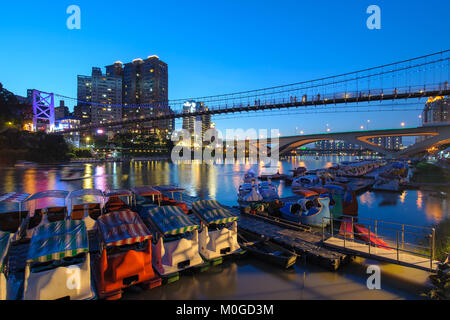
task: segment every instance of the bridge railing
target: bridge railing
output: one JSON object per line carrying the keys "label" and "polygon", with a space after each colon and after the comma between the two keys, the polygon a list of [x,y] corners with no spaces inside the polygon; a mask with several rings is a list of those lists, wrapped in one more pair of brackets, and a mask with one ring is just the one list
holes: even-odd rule
{"label": "bridge railing", "polygon": [[367,245],[369,254],[377,254],[376,249],[391,250],[395,252],[397,262],[401,262],[401,253],[405,253],[425,258],[430,261],[430,271],[433,271],[433,264],[435,253],[435,246],[436,236],[434,228],[416,226],[361,217],[347,216],[344,215],[340,218],[326,217],[322,218],[322,242],[331,237],[342,240],[344,249],[351,247],[352,243],[357,243]]}

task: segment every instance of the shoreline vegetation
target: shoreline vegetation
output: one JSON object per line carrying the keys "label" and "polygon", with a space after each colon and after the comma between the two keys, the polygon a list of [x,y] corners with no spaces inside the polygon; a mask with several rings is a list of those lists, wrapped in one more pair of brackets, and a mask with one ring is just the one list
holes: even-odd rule
{"label": "shoreline vegetation", "polygon": [[47,134],[43,132],[34,133],[26,131],[21,131],[15,128],[11,128],[2,131],[0,135],[0,151],[1,155],[0,160],[0,165],[4,166],[13,165],[20,160],[31,161],[39,163],[69,162],[71,155],[71,148],[66,142],[63,136]]}

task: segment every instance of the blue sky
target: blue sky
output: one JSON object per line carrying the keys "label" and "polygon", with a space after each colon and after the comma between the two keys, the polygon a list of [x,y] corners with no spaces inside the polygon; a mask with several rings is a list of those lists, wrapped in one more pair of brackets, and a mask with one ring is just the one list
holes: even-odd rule
{"label": "blue sky", "polygon": [[[345,1],[255,1],[251,0],[179,1],[83,1],[73,0],[45,1],[3,1],[0,13],[0,80],[6,88],[24,96],[28,87],[76,97],[76,75],[89,74],[93,65],[103,67],[117,60],[128,62],[135,58],[156,54],[169,65],[169,97],[173,99],[211,95],[273,86],[317,78],[383,64],[448,49],[450,37],[450,2],[442,0],[414,1],[349,0]],[[280,128],[283,135],[293,134],[296,127],[310,133],[323,131],[327,122],[334,131],[357,129],[370,118],[372,128],[397,128],[402,120],[412,127],[418,124],[418,111],[383,113],[352,113],[297,115],[232,119],[214,119],[219,129],[232,128]],[[66,8],[73,3],[81,8],[81,30],[68,30],[66,26]],[[374,3],[381,8],[382,30],[369,30],[366,26],[367,17],[366,8]]]}

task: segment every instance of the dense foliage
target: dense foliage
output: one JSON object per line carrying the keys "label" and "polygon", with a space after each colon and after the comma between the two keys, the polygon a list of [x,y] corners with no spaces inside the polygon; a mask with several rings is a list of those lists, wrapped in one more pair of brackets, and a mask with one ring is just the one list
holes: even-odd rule
{"label": "dense foliage", "polygon": [[20,131],[16,129],[4,129],[0,134],[0,165],[12,165],[19,160],[24,160],[42,163],[64,162],[70,159],[70,150],[69,146],[65,141],[63,137],[64,136],[47,134],[43,132],[33,133],[32,132]]}
{"label": "dense foliage", "polygon": [[9,127],[21,127],[27,119],[32,119],[32,106],[25,104],[21,104],[13,93],[3,88],[2,84],[0,82],[0,130]]}

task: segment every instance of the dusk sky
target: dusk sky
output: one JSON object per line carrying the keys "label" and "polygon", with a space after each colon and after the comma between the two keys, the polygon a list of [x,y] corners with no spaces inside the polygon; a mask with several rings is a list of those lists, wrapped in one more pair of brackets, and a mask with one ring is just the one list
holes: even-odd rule
{"label": "dusk sky", "polygon": [[[291,83],[347,72],[410,58],[448,49],[450,42],[450,21],[447,16],[450,11],[450,2],[441,0],[415,1],[364,1],[260,1],[247,0],[207,1],[47,1],[3,1],[0,13],[0,80],[6,89],[23,96],[29,87],[72,97],[77,96],[76,79],[78,74],[89,75],[93,66],[103,67],[119,60],[125,62],[155,54],[169,66],[169,99],[176,99],[235,92]],[[367,119],[371,119],[371,128],[394,128],[404,121],[407,126],[417,126],[419,111],[382,113],[343,113],[307,114],[231,119],[213,118],[218,128],[280,128],[282,135],[293,135],[297,128],[309,133],[323,132],[327,122],[334,131],[357,130]],[[381,9],[381,30],[369,30],[366,26],[367,6],[377,4]],[[67,7],[74,4],[81,8],[81,30],[70,30],[66,27]],[[72,109],[74,102],[67,102]],[[417,105],[423,106],[424,100]]]}

